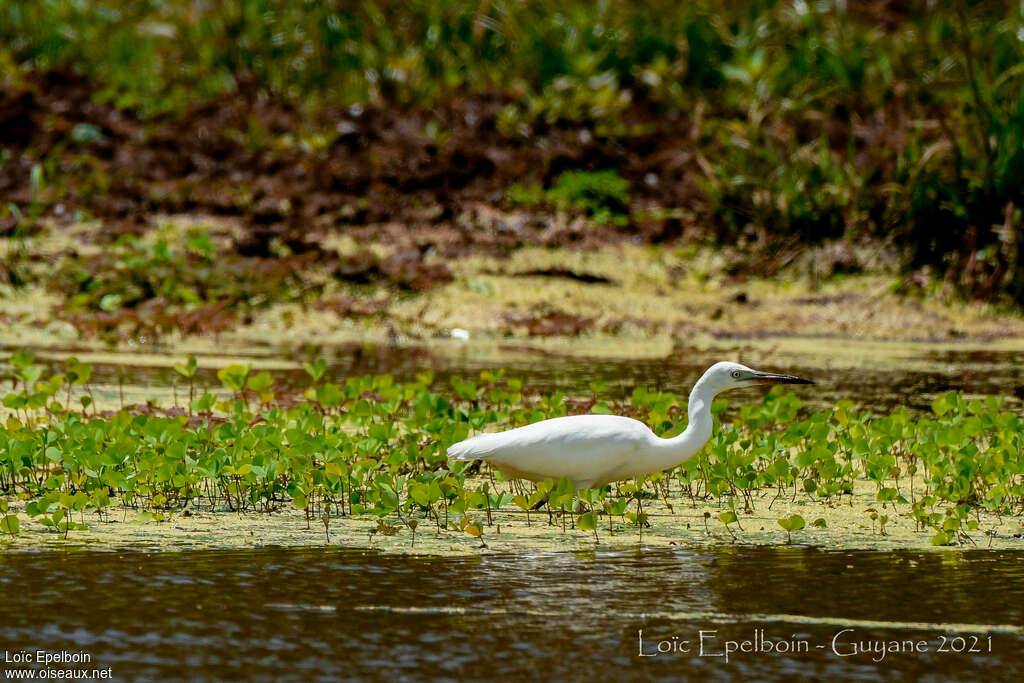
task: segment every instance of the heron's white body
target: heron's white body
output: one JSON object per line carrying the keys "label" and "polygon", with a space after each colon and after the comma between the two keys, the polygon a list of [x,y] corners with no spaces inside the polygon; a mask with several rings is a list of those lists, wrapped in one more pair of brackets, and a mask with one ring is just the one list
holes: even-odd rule
{"label": "heron's white body", "polygon": [[579,489],[630,478],[667,468],[684,461],[700,450],[711,434],[710,421],[697,432],[690,429],[674,439],[661,439],[648,426],[632,418],[610,415],[578,415],[549,419],[500,433],[478,435],[454,445],[448,451],[448,456],[455,460],[484,460],[491,463],[507,475],[536,481],[565,478],[573,480]]}
{"label": "heron's white body", "polygon": [[808,382],[788,376],[759,373],[739,364],[722,362],[714,365],[698,380],[689,397],[688,409],[689,423],[684,432],[673,438],[660,438],[642,422],[627,417],[607,415],[582,415],[554,418],[499,433],[481,434],[452,445],[447,452],[449,459],[464,461],[482,460],[490,463],[509,476],[537,481],[565,478],[572,479],[578,489],[628,479],[669,468],[685,461],[700,451],[712,434],[713,420],[710,409],[714,396],[727,389],[764,380]]}

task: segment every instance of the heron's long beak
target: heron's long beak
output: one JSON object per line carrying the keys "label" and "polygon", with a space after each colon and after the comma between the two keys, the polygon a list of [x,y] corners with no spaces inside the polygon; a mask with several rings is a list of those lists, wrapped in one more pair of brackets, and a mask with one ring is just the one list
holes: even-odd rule
{"label": "heron's long beak", "polygon": [[750,380],[757,383],[774,384],[813,384],[813,381],[789,375],[759,372]]}

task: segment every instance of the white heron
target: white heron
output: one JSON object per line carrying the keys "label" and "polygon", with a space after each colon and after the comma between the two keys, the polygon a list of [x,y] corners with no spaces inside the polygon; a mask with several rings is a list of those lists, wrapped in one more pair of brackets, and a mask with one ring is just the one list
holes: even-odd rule
{"label": "white heron", "polygon": [[737,363],[719,362],[709,368],[695,384],[689,396],[687,428],[680,434],[671,438],[660,438],[643,422],[622,416],[591,414],[553,418],[498,433],[480,434],[452,445],[447,451],[448,458],[458,461],[482,460],[492,464],[508,476],[534,481],[567,478],[573,481],[577,490],[627,479],[670,468],[687,460],[699,452],[711,436],[713,427],[711,405],[715,396],[726,390],[758,384],[813,384],[810,380],[789,375],[761,372]]}

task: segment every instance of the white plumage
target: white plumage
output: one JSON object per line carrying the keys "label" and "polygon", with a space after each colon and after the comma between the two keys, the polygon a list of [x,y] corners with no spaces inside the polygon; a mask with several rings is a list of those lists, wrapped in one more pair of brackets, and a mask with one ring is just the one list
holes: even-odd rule
{"label": "white plumage", "polygon": [[565,478],[572,479],[577,489],[628,479],[674,466],[697,454],[711,436],[713,423],[710,407],[714,396],[727,389],[759,383],[783,383],[806,384],[811,382],[793,376],[759,372],[737,363],[719,362],[708,369],[695,385],[689,396],[688,412],[689,422],[685,431],[676,437],[665,439],[657,436],[647,425],[631,418],[609,415],[582,415],[554,418],[498,433],[481,434],[452,445],[446,452],[450,459],[460,461],[482,460],[490,463],[509,476],[537,481]]}

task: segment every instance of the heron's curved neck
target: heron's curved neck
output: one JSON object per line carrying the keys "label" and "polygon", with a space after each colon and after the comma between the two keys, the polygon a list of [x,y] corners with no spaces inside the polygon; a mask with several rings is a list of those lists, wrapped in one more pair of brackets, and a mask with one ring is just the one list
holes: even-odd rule
{"label": "heron's curved neck", "polygon": [[689,396],[688,407],[688,423],[686,429],[677,436],[670,438],[655,437],[649,456],[651,463],[650,471],[664,470],[684,462],[698,453],[710,438],[713,428],[713,419],[710,407],[714,397],[714,389],[704,382],[702,378],[693,388]]}

